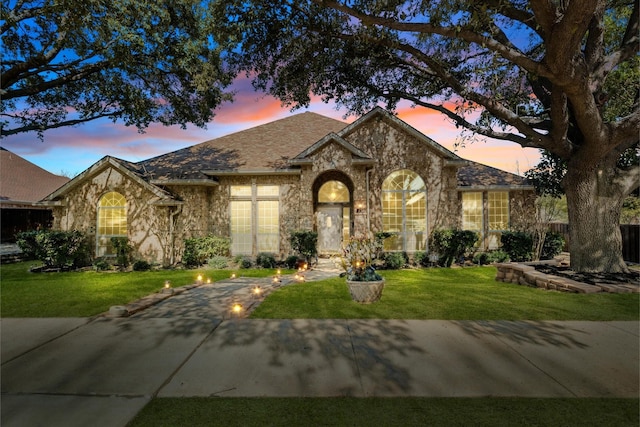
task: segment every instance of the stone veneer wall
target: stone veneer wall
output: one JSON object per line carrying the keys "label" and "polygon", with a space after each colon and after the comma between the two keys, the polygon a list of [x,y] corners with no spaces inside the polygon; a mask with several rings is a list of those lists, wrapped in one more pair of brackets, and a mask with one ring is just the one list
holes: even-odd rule
{"label": "stone veneer wall", "polygon": [[115,191],[125,196],[127,201],[128,237],[134,249],[133,254],[134,258],[165,264],[170,263],[170,254],[168,250],[170,241],[169,230],[169,208],[162,206],[154,206],[150,203],[157,197],[138,183],[133,181],[113,168],[107,168],[86,180],[73,189],[64,199],[66,206],[58,206],[53,208],[54,218],[53,229],[68,230],[78,230],[86,232],[94,247],[96,243],[97,209],[100,198],[107,192]]}
{"label": "stone veneer wall", "polygon": [[371,225],[372,231],[382,231],[382,203],[381,199],[383,182],[392,172],[402,169],[409,169],[421,176],[425,183],[427,191],[427,208],[428,234],[435,228],[453,227],[459,225],[460,218],[460,203],[457,196],[457,167],[446,166],[444,160],[426,144],[405,131],[389,124],[384,118],[376,118],[346,137],[348,141],[359,148],[377,161],[370,175],[370,189]]}

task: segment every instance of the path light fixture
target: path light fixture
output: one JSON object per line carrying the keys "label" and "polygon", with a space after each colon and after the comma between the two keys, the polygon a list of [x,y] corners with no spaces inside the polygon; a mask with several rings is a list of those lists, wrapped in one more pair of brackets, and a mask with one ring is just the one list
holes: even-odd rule
{"label": "path light fixture", "polygon": [[211,284],[212,282],[210,278],[207,278],[206,281],[207,284]]}
{"label": "path light fixture", "polygon": [[263,291],[261,287],[259,286],[254,286],[256,287],[252,288],[252,293],[255,298],[260,298],[262,295]]}
{"label": "path light fixture", "polygon": [[243,308],[242,304],[238,302],[236,302],[232,304],[231,309],[231,315],[236,317],[240,317],[241,313],[242,315]]}
{"label": "path light fixture", "polygon": [[235,279],[236,277],[236,273],[232,273],[230,277],[231,279]]}
{"label": "path light fixture", "polygon": [[202,274],[198,274],[197,279],[196,277],[196,282],[199,286],[200,285],[203,283],[203,278]]}
{"label": "path light fixture", "polygon": [[173,292],[173,290],[171,286],[171,282],[169,280],[165,280],[164,285],[162,291],[162,293],[172,294]]}
{"label": "path light fixture", "polygon": [[276,274],[278,276],[282,275],[281,274],[281,270],[279,269],[277,269]]}
{"label": "path light fixture", "polygon": [[280,279],[278,276],[274,276],[272,282],[273,280],[274,285],[276,283],[280,283],[281,280]]}

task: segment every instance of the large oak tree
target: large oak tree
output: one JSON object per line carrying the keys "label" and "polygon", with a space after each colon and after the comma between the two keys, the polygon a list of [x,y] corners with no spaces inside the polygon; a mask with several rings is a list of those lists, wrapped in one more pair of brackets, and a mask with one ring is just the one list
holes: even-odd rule
{"label": "large oak tree", "polygon": [[213,109],[230,97],[225,91],[233,76],[223,69],[219,53],[220,46],[213,43],[210,36],[206,2],[189,0],[10,0],[4,2],[0,11],[0,26],[2,57],[0,81],[0,135],[6,136],[24,132],[42,132],[48,129],[79,124],[103,117],[107,117],[143,129],[154,121],[168,125],[193,123],[202,127],[213,117]]}
{"label": "large oak tree", "polygon": [[[214,3],[212,11],[219,22],[214,30],[216,37],[237,44],[229,60],[252,77],[255,85],[294,107],[308,104],[312,94],[359,114],[383,101],[392,110],[401,99],[441,112],[467,132],[546,150],[567,164],[562,184],[568,200],[572,267],[579,271],[619,272],[628,270],[621,256],[621,237],[618,225],[623,198],[638,185],[640,171],[637,164],[625,165],[617,161],[623,152],[638,146],[639,111],[637,79],[624,82],[621,90],[607,91],[609,82],[626,74],[620,70],[637,68],[639,1],[593,0],[438,0],[285,0],[276,3],[264,0],[228,0]],[[618,112],[614,114],[603,113],[613,105]]]}

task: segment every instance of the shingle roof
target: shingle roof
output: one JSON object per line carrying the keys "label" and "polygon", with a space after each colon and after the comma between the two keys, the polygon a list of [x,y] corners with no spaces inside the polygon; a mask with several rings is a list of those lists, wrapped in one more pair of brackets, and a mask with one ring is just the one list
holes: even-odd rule
{"label": "shingle roof", "polygon": [[311,112],[305,112],[208,141],[163,155],[152,158],[135,164],[136,170],[152,180],[187,179],[201,179],[207,177],[199,171],[206,170],[235,170],[239,172],[266,168],[281,169],[288,167],[287,160],[293,157],[331,132],[337,132],[346,127],[346,123]]}
{"label": "shingle roof", "polygon": [[0,147],[0,200],[4,203],[15,203],[28,205],[41,199],[69,181],[69,178],[53,174],[38,166],[30,162],[18,155]]}
{"label": "shingle roof", "polygon": [[476,187],[499,186],[528,186],[530,185],[526,179],[520,176],[493,167],[470,161],[458,170],[457,178],[459,187]]}

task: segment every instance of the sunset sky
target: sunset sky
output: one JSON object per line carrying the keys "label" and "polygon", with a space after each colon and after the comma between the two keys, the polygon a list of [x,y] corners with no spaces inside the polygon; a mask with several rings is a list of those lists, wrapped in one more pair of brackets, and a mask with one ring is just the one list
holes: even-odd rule
{"label": "sunset sky", "polygon": [[[44,133],[44,141],[40,141],[35,133],[18,134],[0,140],[0,145],[33,163],[53,173],[75,176],[106,155],[136,162],[198,143],[306,111],[310,111],[347,122],[353,122],[357,117],[351,116],[345,118],[346,110],[336,110],[334,106],[322,103],[318,98],[307,108],[291,112],[276,99],[254,92],[248,81],[240,80],[235,83],[235,88],[238,92],[233,103],[223,104],[205,130],[190,125],[185,131],[178,126],[168,127],[153,124],[142,134],[134,127],[127,127],[119,123],[115,124],[108,120],[97,120],[78,127],[53,129]],[[437,142],[456,153],[461,157],[512,172],[521,174],[537,164],[539,158],[538,149],[524,149],[516,144],[497,141],[484,141],[478,138],[475,142],[456,149],[455,145],[461,131],[439,114],[423,108],[413,108],[401,105],[397,112],[398,117]]]}

